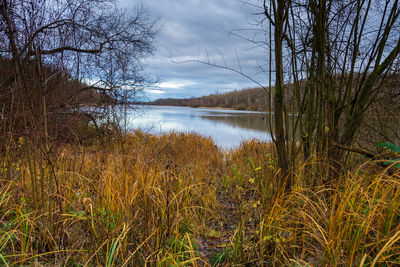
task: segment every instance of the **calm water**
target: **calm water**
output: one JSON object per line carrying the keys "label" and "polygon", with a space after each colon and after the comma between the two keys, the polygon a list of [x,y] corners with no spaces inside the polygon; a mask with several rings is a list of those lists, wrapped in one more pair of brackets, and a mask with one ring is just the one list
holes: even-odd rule
{"label": "calm water", "polygon": [[256,138],[265,141],[271,141],[269,130],[268,118],[265,113],[259,112],[254,112],[230,110],[205,109],[181,107],[153,106],[138,106],[138,108],[128,113],[127,125],[129,130],[140,129],[146,132],[157,134],[173,131],[180,132],[195,132],[202,135],[211,137],[218,146],[227,149],[236,147],[244,140]]}

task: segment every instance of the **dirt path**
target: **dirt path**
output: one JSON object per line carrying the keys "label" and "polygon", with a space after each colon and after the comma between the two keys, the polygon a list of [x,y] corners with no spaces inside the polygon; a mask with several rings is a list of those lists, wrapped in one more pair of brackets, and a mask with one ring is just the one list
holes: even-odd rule
{"label": "dirt path", "polygon": [[212,266],[217,266],[219,265],[214,263],[219,259],[222,261],[225,253],[227,253],[227,249],[230,245],[234,233],[237,228],[239,219],[238,210],[238,206],[232,199],[228,197],[226,193],[222,192],[217,192],[217,199],[219,206],[218,212],[219,220],[219,224],[211,227],[215,232],[209,234],[201,237],[197,239],[198,245],[199,246],[198,250],[202,258],[208,262]]}

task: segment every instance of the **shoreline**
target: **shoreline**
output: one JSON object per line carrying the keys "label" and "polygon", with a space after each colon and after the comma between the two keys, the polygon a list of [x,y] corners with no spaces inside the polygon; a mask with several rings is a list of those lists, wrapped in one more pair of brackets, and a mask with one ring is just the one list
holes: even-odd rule
{"label": "shoreline", "polygon": [[252,110],[242,109],[229,108],[221,107],[213,107],[201,106],[197,107],[181,105],[157,105],[146,103],[141,104],[139,105],[157,106],[175,107],[182,107],[198,109],[207,109],[224,110],[241,111],[259,112],[267,112],[265,111]]}
{"label": "shoreline", "polygon": [[[225,110],[239,110],[239,109],[230,108],[218,107],[212,107],[200,106],[198,107],[190,107],[193,108],[206,109],[210,109]],[[240,110],[242,111],[248,111],[246,110]],[[189,107],[191,106],[187,106],[185,107]]]}

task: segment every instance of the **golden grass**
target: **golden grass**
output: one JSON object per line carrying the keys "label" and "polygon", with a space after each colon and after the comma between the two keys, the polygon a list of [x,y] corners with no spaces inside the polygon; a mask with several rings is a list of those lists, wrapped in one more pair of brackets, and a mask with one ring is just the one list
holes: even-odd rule
{"label": "golden grass", "polygon": [[306,177],[301,167],[295,174],[297,178],[292,192],[286,195],[278,194],[275,180],[276,172],[272,145],[256,141],[245,142],[237,149],[225,152],[217,148],[210,139],[193,134],[166,134],[159,137],[145,134],[139,131],[120,140],[110,140],[90,146],[64,145],[51,154],[51,160],[27,141],[18,143],[1,156],[0,163],[0,265],[14,265],[137,266],[226,266],[243,264],[262,266],[387,266],[400,264],[400,185],[398,174],[388,174],[384,169],[370,168],[371,163],[336,179],[333,187],[322,186],[312,187],[313,181],[324,177]]}

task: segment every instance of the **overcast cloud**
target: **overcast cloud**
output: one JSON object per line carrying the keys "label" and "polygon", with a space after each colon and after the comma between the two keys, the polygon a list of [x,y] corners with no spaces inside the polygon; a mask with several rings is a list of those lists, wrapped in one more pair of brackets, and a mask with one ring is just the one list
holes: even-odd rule
{"label": "overcast cloud", "polygon": [[[159,98],[184,98],[224,92],[236,89],[254,87],[258,85],[236,73],[194,62],[184,63],[175,63],[190,60],[200,60],[213,62],[239,70],[240,68],[248,75],[263,85],[268,79],[265,73],[261,73],[258,66],[266,63],[267,55],[266,50],[229,33],[234,30],[245,29],[255,29],[256,18],[254,14],[261,11],[238,0],[143,0],[143,4],[151,17],[158,18],[162,28],[156,45],[157,50],[153,56],[147,60],[146,70],[159,81],[156,87],[147,89],[147,97],[152,100]],[[121,6],[128,8],[133,7],[139,2],[132,0],[119,0]],[[255,33],[254,31],[240,31],[240,33],[252,38]],[[237,59],[239,57],[240,67]]]}

